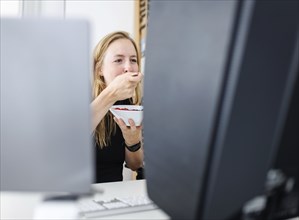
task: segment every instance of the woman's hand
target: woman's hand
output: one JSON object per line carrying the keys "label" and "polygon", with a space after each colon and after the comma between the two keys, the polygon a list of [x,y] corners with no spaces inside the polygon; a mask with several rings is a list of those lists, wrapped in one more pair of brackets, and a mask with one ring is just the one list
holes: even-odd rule
{"label": "woman's hand", "polygon": [[118,76],[110,83],[106,89],[109,89],[114,95],[115,101],[127,99],[132,97],[134,93],[135,89],[138,84],[142,79],[143,78],[143,74],[139,72],[128,72]]}
{"label": "woman's hand", "polygon": [[136,126],[133,120],[131,119],[128,120],[130,125],[128,127],[122,119],[116,119],[118,118],[114,117],[115,122],[117,123],[121,130],[127,146],[131,146],[141,141],[142,133],[142,126]]}

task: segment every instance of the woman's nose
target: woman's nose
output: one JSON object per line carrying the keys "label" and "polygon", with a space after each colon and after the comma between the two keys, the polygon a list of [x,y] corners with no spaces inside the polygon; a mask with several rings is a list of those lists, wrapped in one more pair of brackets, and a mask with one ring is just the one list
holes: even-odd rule
{"label": "woman's nose", "polygon": [[126,62],[124,68],[124,73],[128,72],[132,72],[133,71],[132,64],[130,62]]}

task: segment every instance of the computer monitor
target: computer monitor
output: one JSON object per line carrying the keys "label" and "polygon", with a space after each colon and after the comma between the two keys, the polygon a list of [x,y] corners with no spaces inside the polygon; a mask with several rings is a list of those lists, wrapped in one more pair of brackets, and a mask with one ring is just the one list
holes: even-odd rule
{"label": "computer monitor", "polygon": [[144,129],[145,175],[149,197],[161,208],[174,219],[232,219],[237,216],[244,204],[256,196],[264,193],[267,174],[273,163],[278,147],[295,85],[295,80],[298,74],[298,30],[299,24],[298,1],[253,1],[150,1],[150,7],[145,56],[144,103]]}
{"label": "computer monitor", "polygon": [[30,191],[53,192],[86,193],[90,191],[90,185],[93,181],[93,156],[91,140],[90,105],[90,63],[89,26],[86,21],[76,20],[45,19],[23,19],[1,18],[1,164],[1,191]]}
{"label": "computer monitor", "polygon": [[294,90],[290,100],[289,108],[287,111],[287,117],[282,129],[282,135],[279,141],[278,153],[275,156],[271,172],[268,179],[268,194],[269,206],[273,211],[268,215],[270,215],[268,219],[286,219],[286,217],[299,216],[299,162],[298,158],[299,152],[299,138],[298,134],[299,128],[299,70],[298,68],[297,79],[293,81],[295,82]]}

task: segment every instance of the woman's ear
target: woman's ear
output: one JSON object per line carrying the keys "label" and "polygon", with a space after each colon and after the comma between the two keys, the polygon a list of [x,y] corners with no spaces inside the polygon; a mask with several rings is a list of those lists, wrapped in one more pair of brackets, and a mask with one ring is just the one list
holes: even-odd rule
{"label": "woman's ear", "polygon": [[103,76],[102,68],[99,64],[98,62],[96,65],[96,71],[98,76]]}

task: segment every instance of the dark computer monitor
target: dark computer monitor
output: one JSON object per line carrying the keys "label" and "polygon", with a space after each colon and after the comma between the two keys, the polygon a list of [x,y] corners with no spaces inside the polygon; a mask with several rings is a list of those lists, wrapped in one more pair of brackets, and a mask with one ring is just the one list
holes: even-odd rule
{"label": "dark computer monitor", "polygon": [[299,138],[298,134],[299,130],[299,69],[297,69],[297,78],[294,82],[294,89],[290,101],[289,107],[287,110],[287,116],[284,124],[282,128],[282,133],[279,142],[277,154],[275,156],[274,161],[268,176],[266,188],[266,192],[268,196],[268,201],[269,219],[284,219],[291,216],[299,216],[299,162],[298,158],[299,152]]}
{"label": "dark computer monitor", "polygon": [[0,186],[1,191],[28,191],[86,193],[90,191],[90,185],[93,181],[93,151],[90,132],[90,76],[90,63],[89,26],[88,22],[81,20],[43,19],[17,19],[1,17],[1,121],[1,171]]}
{"label": "dark computer monitor", "polygon": [[265,193],[265,186],[269,169],[273,167],[279,147],[281,138],[293,95],[298,71],[298,30],[299,26],[298,1],[251,1],[151,1],[150,5],[146,52],[144,91],[144,127],[145,173],[149,197],[174,219],[226,219],[241,218],[238,214],[244,205],[254,197]]}

